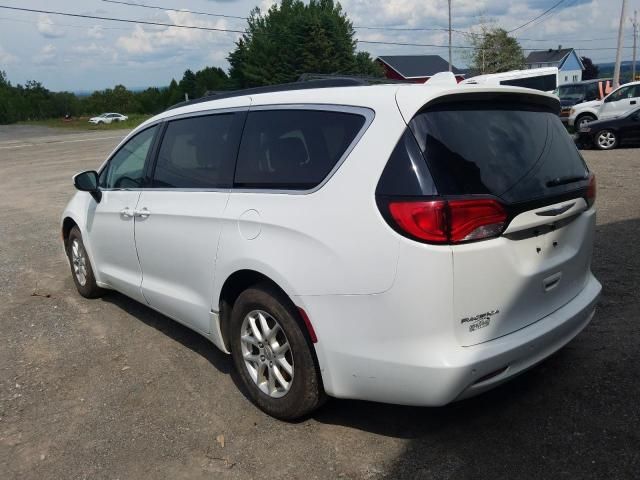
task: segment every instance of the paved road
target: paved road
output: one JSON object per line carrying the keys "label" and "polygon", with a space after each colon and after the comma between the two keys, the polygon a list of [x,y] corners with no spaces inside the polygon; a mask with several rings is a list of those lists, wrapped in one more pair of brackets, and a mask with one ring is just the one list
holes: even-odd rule
{"label": "paved road", "polygon": [[321,411],[301,423],[287,424],[271,419],[254,408],[238,388],[230,360],[193,332],[116,293],[94,301],[81,298],[75,291],[60,246],[58,222],[60,212],[73,191],[69,178],[77,171],[97,166],[125,132],[77,133],[19,127],[0,127],[0,458],[0,477],[8,479],[82,478],[101,479],[261,478],[350,479],[407,478],[446,479],[637,478],[640,465],[640,246],[640,150],[583,153],[599,180],[599,216],[593,268],[605,287],[601,305],[592,323],[575,341],[541,365],[512,382],[481,397],[442,408],[411,408],[352,401],[330,401]]}

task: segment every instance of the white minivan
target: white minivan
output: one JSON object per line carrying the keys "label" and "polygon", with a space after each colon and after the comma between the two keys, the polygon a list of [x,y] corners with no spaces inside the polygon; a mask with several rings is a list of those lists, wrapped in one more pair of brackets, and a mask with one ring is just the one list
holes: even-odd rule
{"label": "white minivan", "polygon": [[222,351],[230,353],[248,394],[261,409],[281,419],[296,419],[318,408],[327,396],[411,405],[438,406],[483,392],[534,366],[573,339],[592,318],[601,287],[590,271],[595,222],[595,180],[558,118],[559,101],[551,95],[520,87],[457,85],[453,81],[422,85],[354,85],[347,81],[323,80],[236,92],[188,103],[151,118],[128,135],[99,169],[74,176],[78,191],[62,213],[62,234],[76,287],[82,296],[95,297],[112,288],[203,334]]}

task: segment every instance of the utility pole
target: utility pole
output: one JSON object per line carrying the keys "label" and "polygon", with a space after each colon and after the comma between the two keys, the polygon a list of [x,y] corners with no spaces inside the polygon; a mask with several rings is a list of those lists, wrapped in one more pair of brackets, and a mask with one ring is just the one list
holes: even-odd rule
{"label": "utility pole", "polygon": [[449,24],[448,34],[449,44],[449,72],[452,72],[452,30],[451,9],[451,0],[448,0],[448,4]]}
{"label": "utility pole", "polygon": [[636,81],[636,63],[637,49],[638,31],[639,27],[637,17],[637,10],[634,11],[634,16],[632,20],[633,30],[633,49],[632,72],[632,81]]}
{"label": "utility pole", "polygon": [[621,60],[623,41],[623,35],[625,14],[626,4],[626,0],[622,0],[622,7],[619,28],[617,46],[616,59],[614,71],[613,84],[613,89],[617,88],[620,84],[620,74]]}

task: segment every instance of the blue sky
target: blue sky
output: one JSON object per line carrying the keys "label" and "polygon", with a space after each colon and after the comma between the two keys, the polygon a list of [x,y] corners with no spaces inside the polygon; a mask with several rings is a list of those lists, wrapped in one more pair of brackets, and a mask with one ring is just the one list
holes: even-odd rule
{"label": "blue sky", "polygon": [[[52,90],[89,90],[110,87],[118,83],[131,87],[168,84],[172,78],[180,78],[186,68],[194,70],[211,65],[229,68],[226,58],[239,34],[137,25],[14,11],[0,9],[0,70],[5,70],[12,83],[22,83],[30,79],[39,80]],[[588,50],[615,47],[621,0],[566,0],[547,19],[518,30],[516,34],[525,49],[573,47],[598,62],[614,61],[615,50]],[[186,9],[244,17],[255,6],[267,9],[272,0],[125,0],[129,2],[163,6],[168,10],[154,10],[110,3],[100,0],[0,0],[0,5],[190,25],[237,30],[243,30],[245,24],[242,20],[198,15],[169,9]],[[356,26],[376,26],[422,28],[438,28],[447,26],[447,0],[343,0],[341,4]],[[481,24],[488,20],[508,30],[527,22],[555,4],[559,0],[452,0],[454,29],[478,32]],[[357,29],[357,39],[370,41],[447,44],[447,33],[443,31],[400,31]],[[373,56],[387,54],[439,54],[446,58],[445,48],[360,44],[358,48],[369,51]],[[464,50],[455,50],[454,63],[462,67],[466,64]],[[627,19],[625,27],[625,47],[632,45],[631,24]],[[640,8],[640,0],[628,0],[627,17]],[[453,45],[469,45],[464,35],[455,33]],[[625,48],[623,59],[631,59],[631,48]]]}

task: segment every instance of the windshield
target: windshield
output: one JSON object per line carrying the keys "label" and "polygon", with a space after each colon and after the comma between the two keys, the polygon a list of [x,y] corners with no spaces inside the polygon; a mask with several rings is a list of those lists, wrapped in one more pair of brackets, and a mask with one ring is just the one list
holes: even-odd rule
{"label": "windshield", "polygon": [[585,85],[567,85],[565,86],[560,86],[558,90],[558,95],[561,100],[570,99],[582,99],[585,95]]}
{"label": "windshield", "polygon": [[[445,195],[487,194],[496,196],[508,203],[529,201],[549,196],[559,195],[588,185],[588,168],[556,114],[538,106],[481,102],[461,102],[438,105],[419,114],[409,123],[428,163],[439,193]],[[557,182],[558,179],[575,179],[570,183]]]}

